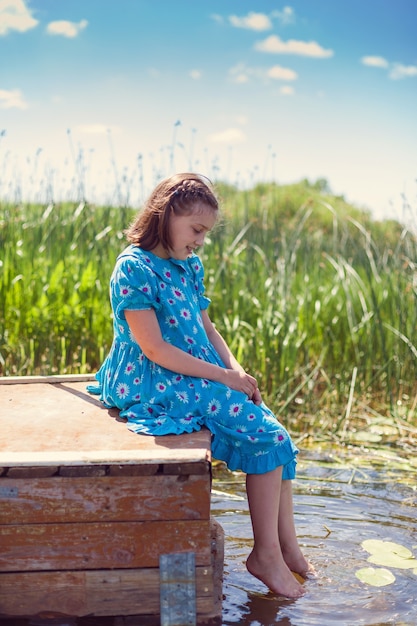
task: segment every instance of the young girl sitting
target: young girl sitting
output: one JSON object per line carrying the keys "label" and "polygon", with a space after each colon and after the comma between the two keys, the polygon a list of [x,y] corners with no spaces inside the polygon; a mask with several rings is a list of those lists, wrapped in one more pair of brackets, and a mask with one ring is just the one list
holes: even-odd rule
{"label": "young girl sitting", "polygon": [[204,294],[202,262],[195,253],[215,224],[218,214],[218,201],[208,181],[192,172],[173,176],[158,184],[140,213],[126,232],[130,244],[118,257],[111,279],[111,301],[114,317],[114,337],[111,350],[96,376],[99,385],[88,390],[99,395],[106,407],[117,407],[133,432],[151,435],[178,434],[198,430],[204,426],[212,432],[212,456],[226,463],[229,469],[245,471],[247,493],[254,537],[254,545],[246,564],[248,571],[276,593],[291,598],[299,598],[304,589],[291,572],[306,576],[309,566],[298,545],[294,524],[291,480],[295,475],[297,450],[285,429],[262,401],[256,380],[236,360],[222,337],[212,324],[207,311],[210,301]]}

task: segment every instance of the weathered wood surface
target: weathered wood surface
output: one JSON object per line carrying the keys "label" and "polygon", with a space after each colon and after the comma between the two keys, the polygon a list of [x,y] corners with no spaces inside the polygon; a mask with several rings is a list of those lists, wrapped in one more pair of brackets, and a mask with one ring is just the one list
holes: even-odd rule
{"label": "weathered wood surface", "polygon": [[61,375],[52,375],[16,376],[0,377],[0,384],[5,385],[23,384],[46,383],[52,384],[66,382],[93,382],[96,380],[94,374],[73,374],[67,375],[63,374]]}
{"label": "weathered wood surface", "polygon": [[208,519],[210,515],[210,483],[206,475],[161,475],[149,476],[60,477],[16,479],[8,478],[0,479],[0,524],[23,524],[71,522],[88,522],[165,520]]}
{"label": "weathered wood surface", "polygon": [[137,465],[210,462],[210,433],[205,428],[198,432],[178,436],[172,435],[155,437],[138,435],[129,431],[124,421],[119,418],[117,410],[104,408],[97,398],[86,391],[87,380],[73,382],[70,377],[59,377],[60,382],[46,382],[42,377],[31,384],[0,378],[1,429],[0,434],[0,467],[24,467],[99,464]]}
{"label": "weathered wood surface", "polygon": [[[85,570],[17,572],[0,573],[0,616],[51,615],[99,616],[112,615],[137,616],[137,621],[132,621],[134,625],[149,623],[145,620],[140,620],[140,616],[159,614],[159,568],[140,568],[142,569]],[[222,585],[224,550],[224,531],[217,521],[210,519],[210,542],[211,546],[210,565],[196,566],[196,589],[198,624],[219,624],[222,610]]]}
{"label": "weathered wood surface", "polygon": [[2,526],[0,534],[0,571],[56,570],[158,567],[160,554],[191,551],[196,552],[196,564],[201,565],[210,564],[210,520],[192,521],[184,521],[178,520],[174,522],[169,521],[147,522],[114,522],[66,524],[31,524]]}
{"label": "weathered wood surface", "polygon": [[[0,613],[12,615],[34,615],[47,612],[65,614],[73,616],[94,615],[114,615],[159,614],[159,596],[160,588],[158,568],[143,569],[117,570],[13,573],[0,574]],[[213,570],[211,566],[196,567],[196,596],[198,613],[208,613],[213,611]]]}
{"label": "weathered wood surface", "polygon": [[97,399],[86,392],[87,377],[59,376],[0,380],[0,617],[48,615],[97,616],[124,615],[128,619],[157,616],[159,612],[159,555],[193,551],[196,557],[198,623],[207,623],[221,615],[224,536],[221,527],[210,518],[211,436],[208,430],[177,436],[152,437],[133,434],[115,410],[106,410]]}

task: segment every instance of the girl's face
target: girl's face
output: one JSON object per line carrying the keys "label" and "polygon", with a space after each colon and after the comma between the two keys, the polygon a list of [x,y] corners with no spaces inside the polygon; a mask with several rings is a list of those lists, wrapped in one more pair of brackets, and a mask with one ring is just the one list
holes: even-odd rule
{"label": "girl's face", "polygon": [[185,260],[195,250],[204,244],[207,233],[211,231],[216,222],[218,212],[208,205],[197,205],[195,211],[187,215],[175,215],[172,211],[169,224],[172,247],[169,251],[170,256],[179,260]]}

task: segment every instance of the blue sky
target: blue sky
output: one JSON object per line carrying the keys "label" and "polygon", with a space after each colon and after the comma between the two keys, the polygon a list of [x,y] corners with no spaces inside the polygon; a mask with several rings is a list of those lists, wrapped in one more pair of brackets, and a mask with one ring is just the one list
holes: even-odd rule
{"label": "blue sky", "polygon": [[1,194],[46,199],[85,194],[90,201],[125,199],[136,205],[161,175],[192,169],[245,187],[259,180],[275,180],[280,183],[327,178],[333,191],[381,216],[390,215],[402,218],[402,193],[416,210],[417,146],[417,2],[413,0],[291,0],[287,3],[255,0],[0,0],[0,124]]}

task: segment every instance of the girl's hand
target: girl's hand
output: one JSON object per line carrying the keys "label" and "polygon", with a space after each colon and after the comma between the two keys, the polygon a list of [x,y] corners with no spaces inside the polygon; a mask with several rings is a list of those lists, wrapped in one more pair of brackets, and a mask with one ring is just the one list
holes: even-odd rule
{"label": "girl's hand", "polygon": [[226,369],[225,372],[224,384],[233,389],[241,392],[247,395],[255,404],[259,404],[262,402],[261,395],[259,391],[256,379],[252,376],[244,371],[230,369]]}
{"label": "girl's hand", "polygon": [[261,394],[258,387],[257,387],[251,399],[254,403],[254,404],[259,405],[262,403],[262,399]]}

